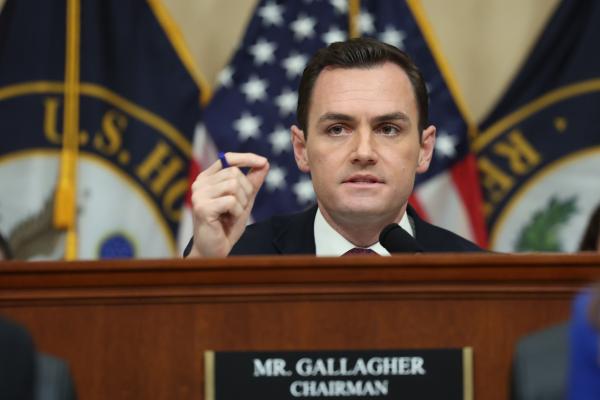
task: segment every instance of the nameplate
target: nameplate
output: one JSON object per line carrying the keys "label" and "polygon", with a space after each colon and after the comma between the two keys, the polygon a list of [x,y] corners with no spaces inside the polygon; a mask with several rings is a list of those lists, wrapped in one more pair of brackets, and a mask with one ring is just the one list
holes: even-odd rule
{"label": "nameplate", "polygon": [[341,351],[216,352],[210,351],[205,352],[205,400],[261,399],[265,400],[350,398],[355,399],[418,399],[473,400],[473,388],[472,349],[468,347],[460,349]]}

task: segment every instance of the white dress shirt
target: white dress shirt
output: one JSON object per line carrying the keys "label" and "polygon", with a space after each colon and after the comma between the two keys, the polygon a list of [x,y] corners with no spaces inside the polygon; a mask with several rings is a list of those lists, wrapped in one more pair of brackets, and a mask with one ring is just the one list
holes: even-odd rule
{"label": "white dress shirt", "polygon": [[[341,256],[353,248],[357,247],[346,239],[331,226],[326,220],[319,209],[317,209],[314,224],[314,232],[316,252],[316,256],[328,256],[332,257]],[[404,230],[414,237],[414,233],[406,212],[405,212],[399,223]],[[368,247],[381,256],[388,256],[391,254],[378,242]]]}

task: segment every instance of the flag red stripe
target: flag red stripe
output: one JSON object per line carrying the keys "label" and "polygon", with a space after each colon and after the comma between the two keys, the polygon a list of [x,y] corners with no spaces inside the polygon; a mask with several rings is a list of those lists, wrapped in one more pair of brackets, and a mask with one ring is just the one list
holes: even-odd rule
{"label": "flag red stripe", "polygon": [[199,173],[201,172],[202,168],[199,162],[194,158],[191,159],[189,166],[188,178],[189,186],[185,196],[184,205],[191,208],[191,185],[194,181]]}
{"label": "flag red stripe", "polygon": [[483,203],[480,189],[477,183],[479,182],[476,161],[474,154],[469,154],[454,165],[451,169],[451,176],[457,191],[461,198],[466,211],[469,216],[475,242],[480,246],[486,248],[488,244],[487,231],[483,214]]}

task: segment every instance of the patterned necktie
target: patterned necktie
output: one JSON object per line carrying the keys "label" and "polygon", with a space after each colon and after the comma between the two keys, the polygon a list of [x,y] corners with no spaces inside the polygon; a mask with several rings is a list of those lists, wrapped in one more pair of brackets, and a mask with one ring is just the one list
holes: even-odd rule
{"label": "patterned necktie", "polygon": [[351,256],[355,255],[364,256],[378,256],[379,254],[369,248],[360,248],[356,247],[352,249],[343,254],[342,256]]}

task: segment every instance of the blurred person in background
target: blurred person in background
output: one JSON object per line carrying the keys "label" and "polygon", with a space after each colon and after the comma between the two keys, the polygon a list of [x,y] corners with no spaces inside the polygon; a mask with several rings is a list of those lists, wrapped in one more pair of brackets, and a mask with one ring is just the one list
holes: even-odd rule
{"label": "blurred person in background", "polygon": [[[23,327],[0,317],[0,399],[34,399],[34,385],[36,373],[36,354],[34,344],[30,335]],[[9,245],[0,233],[0,261],[10,259],[12,254]]]}
{"label": "blurred person in background", "polygon": [[[36,351],[34,341],[26,328],[12,321],[0,317],[0,400],[76,400],[77,396],[75,387],[68,364],[62,359]],[[10,246],[0,233],[0,261],[12,259],[12,252]]]}
{"label": "blurred person in background", "polygon": [[0,399],[13,400],[27,400],[34,399],[34,386],[36,378],[36,354],[34,345],[30,335],[24,328],[10,321],[0,318]]}
{"label": "blurred person in background", "polygon": [[600,399],[600,351],[599,347],[600,341],[600,285],[592,289],[588,289],[577,296],[573,304],[570,325],[570,349],[568,371],[568,400]]}
{"label": "blurred person in background", "polygon": [[[570,343],[568,382],[568,399],[575,400],[585,400],[600,399],[600,284],[593,288],[589,288],[579,293],[573,304],[570,325]],[[600,251],[600,205],[598,205],[591,217],[582,239],[579,251]]]}

